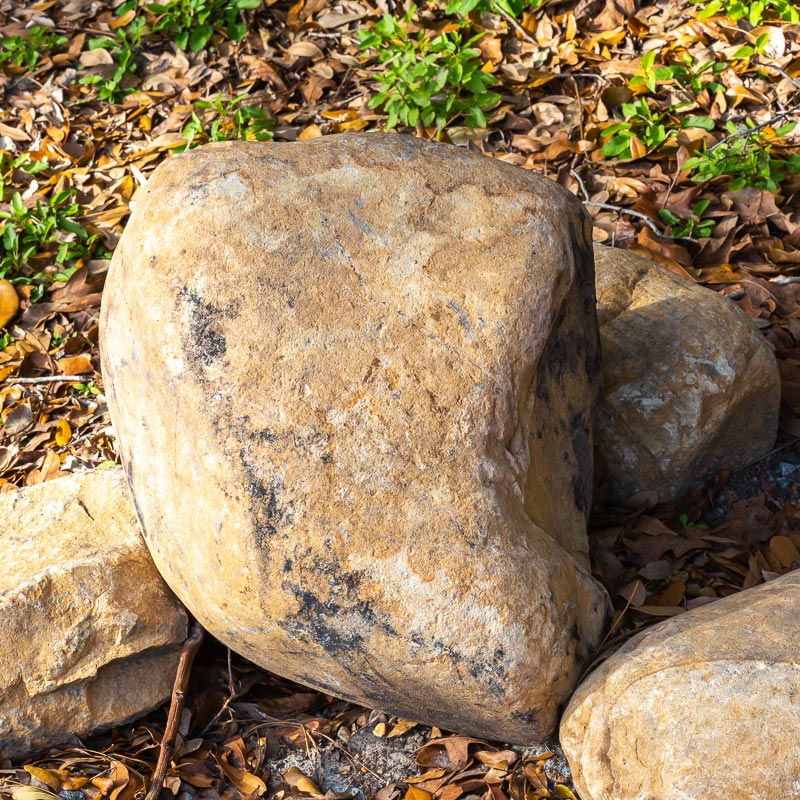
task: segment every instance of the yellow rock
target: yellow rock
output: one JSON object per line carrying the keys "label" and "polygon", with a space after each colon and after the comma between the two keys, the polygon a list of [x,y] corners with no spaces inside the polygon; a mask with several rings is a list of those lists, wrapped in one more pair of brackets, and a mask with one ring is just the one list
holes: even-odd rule
{"label": "yellow rock", "polygon": [[81,735],[126,721],[153,708],[169,696],[181,644],[186,634],[186,613],[159,576],[142,540],[121,469],[113,469],[74,475],[16,491],[0,493],[0,545],[6,557],[0,581],[0,757],[20,758],[39,748],[60,744],[74,734]]}
{"label": "yellow rock", "polygon": [[560,739],[582,800],[706,800],[714,797],[729,800],[765,800],[800,797],[800,751],[797,746],[800,731],[800,572],[795,572],[663,622],[638,635],[605,662],[581,684],[570,701],[561,724]]}
{"label": "yellow rock", "polygon": [[603,358],[604,395],[596,421],[596,446],[605,459],[611,500],[622,501],[642,490],[656,490],[662,502],[674,500],[697,488],[720,471],[741,469],[772,449],[777,431],[781,381],[772,348],[748,317],[732,301],[671,272],[648,259],[624,250],[595,246],[597,300]]}
{"label": "yellow rock", "polygon": [[578,201],[553,182],[463,150],[400,135],[349,134],[290,144],[224,143],[199,148],[162,164],[149,180],[114,257],[103,300],[102,333],[103,370],[112,416],[149,545],[162,575],[207,629],[235,650],[272,671],[395,715],[503,741],[537,742],[552,732],[557,712],[603,632],[608,607],[605,591],[589,576],[585,524],[592,484],[592,420],[599,374],[589,223]]}

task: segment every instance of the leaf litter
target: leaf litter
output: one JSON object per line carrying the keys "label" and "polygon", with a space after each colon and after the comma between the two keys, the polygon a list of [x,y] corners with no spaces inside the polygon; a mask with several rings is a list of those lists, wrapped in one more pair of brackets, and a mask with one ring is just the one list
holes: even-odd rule
{"label": "leaf litter", "polygon": [[[615,625],[599,658],[648,625],[766,581],[800,566],[800,216],[800,170],[795,163],[800,100],[800,22],[789,13],[731,20],[717,5],[630,0],[524,3],[516,19],[501,3],[476,3],[466,17],[484,72],[494,77],[500,100],[485,112],[486,127],[469,129],[458,116],[440,130],[410,129],[549,176],[582,198],[593,219],[595,241],[640,252],[737,303],[762,331],[778,356],[783,392],[782,434],[773,455],[738,475],[719,475],[713,485],[677,504],[660,506],[645,492],[618,509],[597,504],[592,522],[593,572],[608,587],[616,609]],[[281,0],[220,4],[226,13],[178,47],[182,29],[165,4],[76,0],[0,1],[0,213],[4,222],[0,284],[0,492],[118,462],[99,369],[97,325],[105,273],[136,193],[159,162],[190,146],[225,138],[293,140],[385,127],[387,116],[371,104],[383,67],[359,43],[359,31],[372,30],[386,12],[403,20],[411,4],[394,0]],[[269,796],[281,798],[375,796],[381,800],[474,797],[494,800],[572,797],[567,769],[560,755],[483,742],[361,709],[279,679],[209,645],[195,669],[195,687],[164,789],[182,800]],[[152,774],[165,719],[163,708],[138,723],[53,751],[26,765],[1,764],[0,795],[20,800],[140,800]],[[422,3],[411,16],[410,33],[454,30],[443,3]]]}

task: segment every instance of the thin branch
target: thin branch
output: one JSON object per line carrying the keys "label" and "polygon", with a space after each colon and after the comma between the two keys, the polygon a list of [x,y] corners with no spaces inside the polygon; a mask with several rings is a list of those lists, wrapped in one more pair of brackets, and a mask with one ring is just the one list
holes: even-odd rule
{"label": "thin branch", "polygon": [[589,195],[585,185],[581,177],[576,170],[571,169],[570,173],[576,180],[584,197],[584,205],[614,211],[620,214],[627,214],[642,220],[653,232],[658,237],[664,239],[669,238],[659,229],[651,218],[641,212],[615,205],[606,203],[601,203],[589,200]]}
{"label": "thin branch", "polygon": [[707,152],[712,152],[725,143],[733,139],[744,137],[749,138],[768,127],[772,127],[776,123],[799,112],[800,110],[800,103],[790,108],[779,112],[770,119],[753,127],[740,130],[728,135],[712,146],[708,148]]}
{"label": "thin branch", "polygon": [[538,43],[522,26],[519,22],[495,3],[492,3],[491,6],[493,11],[501,16],[510,25],[518,32],[521,37],[530,43],[538,46]]}
{"label": "thin branch", "polygon": [[796,88],[800,91],[800,81],[794,78],[783,69],[777,65],[772,63],[762,61],[759,59],[753,59],[754,63],[765,68],[771,69],[777,72],[788,81]]}
{"label": "thin branch", "polygon": [[160,794],[167,771],[170,765],[180,724],[191,667],[197,652],[203,640],[204,632],[199,622],[195,621],[181,651],[175,679],[165,732],[162,738],[158,761],[152,779],[152,783],[146,796],[145,800],[157,800]]}
{"label": "thin branch", "polygon": [[588,201],[590,197],[583,180],[579,174],[575,169],[570,169],[570,173],[576,180],[578,182],[581,193],[583,194],[584,200]]}
{"label": "thin branch", "polygon": [[584,201],[584,205],[595,207],[606,210],[614,211],[621,214],[626,214],[638,218],[644,222],[658,238],[669,239],[657,226],[651,218],[644,214],[635,210],[607,203],[600,203],[592,201]]}
{"label": "thin branch", "polygon": [[64,382],[83,382],[87,380],[91,380],[93,373],[87,373],[82,375],[62,376],[43,376],[24,378],[26,377],[7,378],[0,382],[0,383],[30,385],[45,384]]}

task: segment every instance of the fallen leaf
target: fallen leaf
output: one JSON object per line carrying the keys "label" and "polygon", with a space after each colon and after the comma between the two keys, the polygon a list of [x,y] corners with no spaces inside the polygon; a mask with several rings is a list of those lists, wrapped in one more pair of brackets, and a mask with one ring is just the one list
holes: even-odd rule
{"label": "fallen leaf", "polygon": [[5,327],[16,315],[19,308],[19,297],[13,285],[8,280],[0,279],[0,328]]}
{"label": "fallen leaf", "polygon": [[390,739],[404,734],[416,727],[418,723],[411,720],[399,718],[388,734],[386,739]]}

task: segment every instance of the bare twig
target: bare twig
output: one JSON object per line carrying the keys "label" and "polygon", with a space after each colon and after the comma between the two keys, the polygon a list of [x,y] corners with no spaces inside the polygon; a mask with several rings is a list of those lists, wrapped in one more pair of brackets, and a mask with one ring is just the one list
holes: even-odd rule
{"label": "bare twig", "polygon": [[518,32],[521,37],[530,43],[538,45],[536,41],[522,26],[519,22],[501,8],[494,3],[492,3],[492,8],[493,12],[499,14],[510,25]]}
{"label": "bare twig", "polygon": [[754,135],[768,127],[772,127],[776,123],[784,119],[800,112],[800,104],[779,112],[768,120],[753,127],[740,130],[730,134],[709,148],[707,152],[712,152],[725,143],[733,139],[745,137],[749,139]]}
{"label": "bare twig", "polygon": [[606,210],[614,211],[620,214],[626,214],[637,218],[643,221],[657,237],[664,239],[670,238],[663,233],[651,218],[641,212],[615,205],[606,203],[602,203],[591,201],[584,201],[584,205],[600,208]]}
{"label": "bare twig", "polygon": [[7,378],[0,382],[0,383],[30,385],[45,384],[64,382],[83,382],[87,380],[91,380],[93,373],[87,373],[82,375],[62,376],[43,376],[24,378],[26,377]]}
{"label": "bare twig", "polygon": [[771,69],[777,72],[788,81],[796,88],[800,90],[800,81],[794,78],[783,69],[777,65],[772,63],[762,61],[759,59],[753,59],[754,63],[765,68]]}
{"label": "bare twig", "polygon": [[589,200],[590,196],[586,188],[585,184],[583,180],[579,174],[575,169],[570,169],[570,175],[575,178],[579,185],[580,190],[583,195],[584,200]]}
{"label": "bare twig", "polygon": [[637,590],[642,584],[641,580],[637,579],[624,607],[612,624],[601,642],[596,649],[592,659],[585,667],[579,679],[579,682],[598,664],[603,654],[603,649],[610,640],[614,633],[621,624],[626,614],[631,606]]}
{"label": "bare twig", "polygon": [[203,640],[203,628],[196,620],[192,626],[190,633],[183,645],[180,655],[178,667],[174,683],[170,707],[165,731],[162,739],[158,761],[153,776],[151,786],[144,800],[158,800],[175,748],[175,743],[179,728],[185,700],[185,694],[193,661],[198,650]]}
{"label": "bare twig", "polygon": [[584,198],[584,205],[600,208],[606,210],[610,210],[622,214],[627,214],[642,220],[653,232],[658,238],[669,238],[659,229],[651,218],[641,212],[615,205],[606,203],[601,203],[589,200],[589,195],[585,185],[579,174],[574,169],[570,169],[570,173],[577,181]]}

